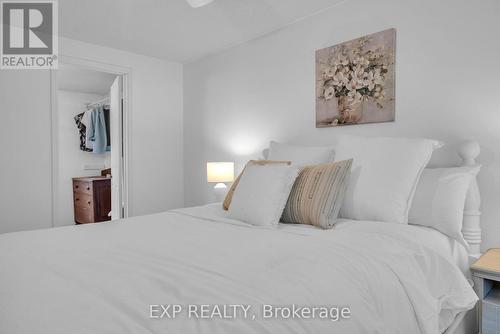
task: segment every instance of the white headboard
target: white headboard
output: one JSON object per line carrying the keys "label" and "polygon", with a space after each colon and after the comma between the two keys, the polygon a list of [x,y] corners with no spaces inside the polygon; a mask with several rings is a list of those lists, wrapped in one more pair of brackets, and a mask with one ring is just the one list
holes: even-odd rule
{"label": "white headboard", "polygon": [[[476,178],[474,179],[469,189],[465,204],[462,231],[465,239],[469,245],[469,257],[470,261],[475,261],[481,254],[480,248],[481,244],[480,203],[480,194]],[[475,141],[466,141],[459,146],[457,154],[462,158],[462,166],[476,166],[476,159],[480,153],[480,145]]]}

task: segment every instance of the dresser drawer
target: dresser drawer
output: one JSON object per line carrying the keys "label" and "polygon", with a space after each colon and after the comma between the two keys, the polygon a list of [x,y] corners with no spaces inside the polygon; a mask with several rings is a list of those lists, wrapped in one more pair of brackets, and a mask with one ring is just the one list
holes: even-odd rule
{"label": "dresser drawer", "polygon": [[94,211],[89,208],[83,207],[75,207],[74,213],[75,215],[75,222],[79,224],[94,223],[94,216],[93,212]]}
{"label": "dresser drawer", "polygon": [[74,202],[75,208],[79,207],[80,208],[87,208],[91,210],[93,210],[93,196],[86,194],[87,193],[74,192]]}
{"label": "dresser drawer", "polygon": [[90,182],[73,180],[73,191],[76,192],[83,193],[91,195],[92,193],[92,183]]}

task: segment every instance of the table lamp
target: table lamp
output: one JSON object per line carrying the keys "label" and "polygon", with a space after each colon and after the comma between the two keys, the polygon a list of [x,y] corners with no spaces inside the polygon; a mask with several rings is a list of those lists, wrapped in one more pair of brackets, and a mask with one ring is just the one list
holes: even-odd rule
{"label": "table lamp", "polygon": [[215,197],[217,202],[222,202],[226,193],[227,189],[225,182],[234,182],[234,162],[207,162],[207,183],[216,183],[214,187],[214,191]]}

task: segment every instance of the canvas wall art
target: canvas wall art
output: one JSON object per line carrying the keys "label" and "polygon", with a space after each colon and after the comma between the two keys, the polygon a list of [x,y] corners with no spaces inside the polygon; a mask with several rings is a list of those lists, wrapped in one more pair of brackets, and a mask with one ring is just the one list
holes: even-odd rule
{"label": "canvas wall art", "polygon": [[316,51],[316,127],[320,128],[369,123],[390,122],[395,120],[395,64],[396,30],[390,29]]}

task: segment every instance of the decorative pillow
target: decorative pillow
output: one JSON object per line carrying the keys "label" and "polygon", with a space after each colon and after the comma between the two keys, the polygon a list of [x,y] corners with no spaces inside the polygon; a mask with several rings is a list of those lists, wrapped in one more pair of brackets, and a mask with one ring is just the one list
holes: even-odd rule
{"label": "decorative pillow", "polygon": [[415,195],[409,213],[409,223],[419,225],[428,226],[436,229],[461,243],[468,248],[468,246],[462,234],[462,228],[464,208],[466,198],[471,182],[476,176],[480,169],[480,165],[475,167],[438,168],[432,169],[424,169],[416,190]]}
{"label": "decorative pillow", "polygon": [[236,219],[258,226],[264,226],[273,227],[277,226],[294,182],[298,174],[298,168],[281,164],[266,164],[262,165],[254,164],[250,164],[245,167],[233,196],[229,212],[229,218]]}
{"label": "decorative pillow", "polygon": [[344,218],[359,220],[371,220],[406,224],[408,220],[408,213],[417,183],[423,170],[430,160],[433,150],[441,146],[438,141],[425,139],[391,138],[376,137],[371,138],[352,136],[340,136],[335,150],[336,160],[342,160],[353,159],[351,174],[340,216]]}
{"label": "decorative pillow", "polygon": [[338,162],[305,167],[301,170],[299,175],[294,184],[283,213],[281,221],[287,223],[296,223],[313,225],[327,229],[332,228],[337,220],[340,209],[343,203],[344,196],[352,163],[352,159]]}
{"label": "decorative pillow", "polygon": [[245,166],[242,172],[241,172],[233,183],[228,192],[223,202],[223,209],[227,211],[229,209],[232,199],[235,190],[238,185],[240,179],[247,166],[252,165],[272,165],[274,164],[291,166],[291,162],[289,161],[284,161],[262,160],[250,160]]}
{"label": "decorative pillow", "polygon": [[271,140],[269,149],[268,158],[270,160],[287,161],[291,161],[293,165],[300,166],[317,165],[317,164],[333,162],[335,150],[331,147],[294,146],[296,145],[280,144]]}

